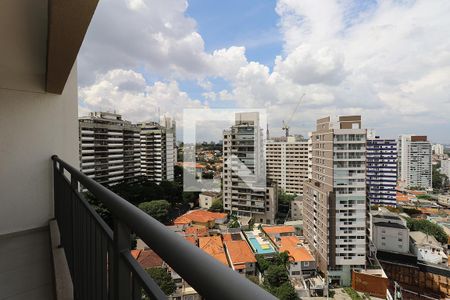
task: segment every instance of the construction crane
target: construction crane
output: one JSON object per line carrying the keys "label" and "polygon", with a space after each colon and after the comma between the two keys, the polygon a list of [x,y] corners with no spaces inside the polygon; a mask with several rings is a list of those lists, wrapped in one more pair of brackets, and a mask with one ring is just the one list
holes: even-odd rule
{"label": "construction crane", "polygon": [[285,132],[286,139],[289,135],[289,125],[294,115],[298,109],[303,99],[306,94],[304,93],[300,98],[294,110],[289,118],[286,123],[283,119],[282,124],[283,125],[282,130],[284,130]]}

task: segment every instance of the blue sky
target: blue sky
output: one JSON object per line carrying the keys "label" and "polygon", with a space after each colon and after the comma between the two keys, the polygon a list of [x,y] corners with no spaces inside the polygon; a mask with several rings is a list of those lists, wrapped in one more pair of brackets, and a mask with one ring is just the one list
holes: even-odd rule
{"label": "blue sky", "polygon": [[155,112],[160,111],[172,116],[181,123],[183,108],[266,108],[274,134],[281,134],[281,122],[290,115],[301,95],[306,94],[304,101],[291,122],[291,132],[305,134],[314,129],[315,119],[330,115],[360,114],[366,127],[385,137],[394,138],[403,133],[429,134],[431,141],[450,144],[450,86],[448,81],[450,71],[450,0],[331,0],[327,1],[305,0],[243,0],[219,1],[197,0],[101,0],[99,4],[78,57],[79,91],[79,115],[95,110],[115,110],[131,121],[157,119]]}

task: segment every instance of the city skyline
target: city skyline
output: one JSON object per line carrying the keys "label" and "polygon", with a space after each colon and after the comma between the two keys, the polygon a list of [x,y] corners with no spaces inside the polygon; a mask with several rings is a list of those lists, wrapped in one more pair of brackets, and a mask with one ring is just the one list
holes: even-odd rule
{"label": "city skyline", "polygon": [[[305,134],[314,129],[314,120],[329,115],[360,115],[366,120],[367,128],[376,128],[379,135],[388,138],[395,138],[402,134],[427,134],[432,142],[450,144],[450,138],[447,134],[450,124],[446,115],[450,107],[448,97],[449,87],[446,80],[450,69],[448,55],[450,47],[448,40],[450,24],[447,17],[450,5],[447,1],[360,1],[328,2],[319,6],[310,1],[232,1],[213,5],[200,1],[106,1],[100,2],[79,57],[79,91],[80,111],[115,109],[133,122],[157,115],[158,108],[169,113],[179,122],[183,108],[209,107],[214,108],[264,108],[271,112],[269,122],[275,136],[281,134],[282,120],[293,110],[301,95],[307,93],[292,121],[292,131]],[[114,38],[106,32],[114,30]]]}

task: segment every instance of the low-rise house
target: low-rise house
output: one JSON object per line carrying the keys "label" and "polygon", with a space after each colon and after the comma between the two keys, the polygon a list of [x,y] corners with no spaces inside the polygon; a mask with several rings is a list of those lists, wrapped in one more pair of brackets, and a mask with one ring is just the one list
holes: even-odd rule
{"label": "low-rise house", "polygon": [[212,207],[211,206],[214,200],[218,199],[218,198],[220,194],[215,192],[204,192],[200,194],[199,195],[199,206],[204,209],[208,209]]}
{"label": "low-rise house", "polygon": [[226,224],[228,215],[225,213],[221,213],[211,212],[204,210],[191,210],[175,219],[174,222],[175,225],[201,225],[209,228],[213,228],[217,224]]}
{"label": "low-rise house", "polygon": [[222,263],[227,266],[229,266],[226,254],[225,253],[224,246],[222,240],[220,236],[212,236],[210,237],[200,237],[199,240],[199,248],[203,250],[210,255],[215,258]]}
{"label": "low-rise house", "polygon": [[144,249],[146,250],[131,250],[131,254],[144,269],[148,269],[158,267],[163,267],[164,263],[163,261],[153,250],[149,249]]}
{"label": "low-rise house", "polygon": [[246,241],[242,240],[232,240],[232,239],[224,242],[225,247],[227,255],[231,265],[232,269],[242,274],[247,275],[256,275],[256,258]]}
{"label": "low-rise house", "polygon": [[264,226],[262,227],[262,231],[269,237],[274,244],[276,244],[277,237],[278,238],[284,236],[294,236],[296,232],[296,230],[294,226],[281,225],[277,225],[275,226]]}
{"label": "low-rise house", "polygon": [[444,253],[444,249],[440,243],[432,236],[419,231],[410,232],[410,248],[412,253],[414,253],[419,261],[424,261],[430,263],[439,264],[443,263],[447,264],[448,259],[446,254]]}
{"label": "low-rise house", "polygon": [[278,244],[278,248],[279,252],[288,252],[290,259],[289,270],[289,275],[292,277],[299,277],[301,276],[305,278],[310,276],[315,273],[317,266],[314,258],[308,249],[304,246],[302,246],[301,240],[295,236],[284,236],[279,238]]}

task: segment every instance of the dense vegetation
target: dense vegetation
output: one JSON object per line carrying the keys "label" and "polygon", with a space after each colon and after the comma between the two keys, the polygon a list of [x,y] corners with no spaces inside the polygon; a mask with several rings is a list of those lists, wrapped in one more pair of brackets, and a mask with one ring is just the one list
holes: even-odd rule
{"label": "dense vegetation", "polygon": [[440,166],[438,165],[433,165],[432,174],[432,186],[434,190],[448,190],[449,186],[449,179],[447,176],[447,175],[440,173],[440,169],[439,171]]}
{"label": "dense vegetation", "polygon": [[216,212],[223,212],[223,202],[219,199],[214,199],[212,203],[210,209],[209,207],[209,211]]}
{"label": "dense vegetation", "polygon": [[444,231],[440,226],[428,220],[420,220],[408,218],[407,221],[407,225],[411,232],[412,231],[420,231],[427,234],[435,237],[440,243],[447,244],[448,238],[447,234]]}
{"label": "dense vegetation", "polygon": [[176,285],[169,272],[165,268],[155,267],[156,268],[151,268],[146,270],[148,274],[149,274],[161,289],[166,295],[169,295],[175,292],[176,288]]}
{"label": "dense vegetation", "polygon": [[290,208],[290,202],[294,200],[296,197],[296,195],[286,193],[281,191],[278,195],[278,211],[277,215],[278,223],[283,223],[286,218]]}
{"label": "dense vegetation", "polygon": [[[147,212],[161,222],[168,224],[174,219],[188,210],[192,204],[196,206],[199,192],[183,192],[183,179],[182,168],[175,167],[175,181],[164,181],[157,183],[148,180],[144,177],[137,178],[136,182],[122,182],[108,188],[126,200],[135,205],[139,206],[144,203],[142,207],[147,207]],[[113,224],[113,218],[110,212],[103,204],[96,200],[93,195],[88,192],[85,194],[89,202],[111,228]],[[161,200],[166,201],[161,203]]]}
{"label": "dense vegetation", "polygon": [[260,271],[264,273],[264,281],[261,286],[279,299],[284,300],[290,300],[299,299],[295,289],[290,282],[287,268],[289,264],[289,256],[286,251],[275,255],[271,260],[267,259],[260,255],[256,256],[258,264]]}

